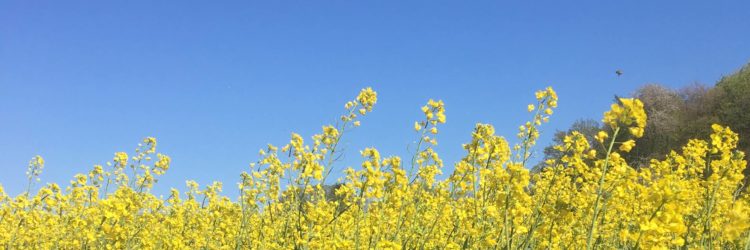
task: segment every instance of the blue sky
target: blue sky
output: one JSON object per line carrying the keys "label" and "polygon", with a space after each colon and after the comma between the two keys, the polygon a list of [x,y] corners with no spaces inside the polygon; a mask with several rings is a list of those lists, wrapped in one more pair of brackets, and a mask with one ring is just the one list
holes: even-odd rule
{"label": "blue sky", "polygon": [[[469,140],[472,127],[478,122],[494,124],[499,133],[513,140],[518,126],[530,118],[525,109],[535,90],[552,85],[560,95],[559,108],[549,124],[544,125],[538,154],[556,129],[565,129],[578,118],[600,118],[615,94],[627,95],[646,82],[676,87],[697,83],[711,84],[750,61],[750,18],[748,1],[478,1],[228,1],[210,5],[203,1],[0,1],[0,182],[11,195],[25,190],[25,167],[30,158],[40,153],[47,161],[41,182],[67,183],[73,175],[110,160],[116,151],[131,151],[144,136],[158,137],[160,151],[173,157],[172,167],[156,186],[157,192],[183,186],[187,178],[205,185],[214,180],[225,182],[226,193],[232,194],[240,172],[257,159],[257,150],[267,143],[283,145],[294,130],[307,138],[343,113],[343,104],[364,87],[372,86],[380,95],[374,112],[362,120],[362,126],[344,137],[345,157],[335,166],[339,169],[360,164],[359,150],[373,145],[385,155],[408,157],[407,145],[416,138],[411,125],[423,116],[418,109],[430,98],[445,100],[449,122],[442,127],[438,149],[449,170],[462,155],[461,144]],[[614,75],[616,68],[625,71],[622,77]]]}

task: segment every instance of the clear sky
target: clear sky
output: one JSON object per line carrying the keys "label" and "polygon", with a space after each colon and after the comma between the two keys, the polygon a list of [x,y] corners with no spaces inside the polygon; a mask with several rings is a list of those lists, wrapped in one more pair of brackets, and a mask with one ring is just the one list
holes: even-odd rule
{"label": "clear sky", "polygon": [[[412,126],[422,116],[419,109],[430,97],[446,101],[448,121],[442,128],[437,149],[446,162],[448,172],[463,153],[460,144],[468,141],[475,122],[493,123],[499,133],[513,140],[518,126],[530,118],[525,110],[536,89],[552,86],[560,93],[559,110],[545,126],[537,153],[548,143],[555,129],[565,129],[578,118],[600,118],[615,94],[627,95],[644,83],[659,83],[676,88],[694,83],[712,84],[723,75],[730,74],[750,60],[750,5],[748,1],[457,1],[244,1],[209,4],[205,1],[4,1],[0,2],[0,183],[14,196],[26,189],[25,170],[28,161],[38,153],[47,160],[41,182],[67,183],[75,174],[112,159],[114,151],[131,151],[144,136],[158,137],[158,150],[173,157],[172,167],[156,186],[156,192],[184,186],[184,179],[194,179],[203,185],[215,180],[225,182],[225,193],[232,194],[240,172],[257,159],[257,151],[267,143],[284,145],[294,130],[307,138],[343,112],[343,104],[364,87],[372,86],[380,96],[374,112],[363,120],[361,127],[344,136],[345,157],[335,167],[359,166],[359,150],[369,146],[377,147],[383,155],[400,155],[408,159],[407,145],[416,139]],[[615,75],[616,68],[625,71],[621,78]]]}

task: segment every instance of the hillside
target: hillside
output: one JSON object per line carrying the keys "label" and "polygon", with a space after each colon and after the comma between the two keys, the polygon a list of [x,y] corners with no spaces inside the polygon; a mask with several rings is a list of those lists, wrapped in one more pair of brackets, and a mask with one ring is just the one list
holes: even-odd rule
{"label": "hillside", "polygon": [[[632,96],[642,100],[648,119],[643,138],[636,140],[637,145],[630,153],[623,155],[636,167],[648,166],[650,159],[662,159],[672,151],[680,152],[682,147],[691,139],[701,139],[708,140],[711,133],[711,124],[718,124],[727,126],[739,134],[738,150],[750,152],[750,94],[750,63],[737,71],[718,80],[714,86],[695,84],[678,89],[673,89],[657,84],[647,84],[637,89]],[[563,131],[558,131],[555,136],[555,143],[561,143],[565,135],[575,131],[581,131],[593,145],[596,132],[607,129],[596,120],[582,119],[572,124],[570,129]],[[544,151],[546,159],[558,158],[560,154],[549,145]],[[746,176],[750,176],[750,169],[746,167],[744,172]],[[543,166],[536,166],[537,171]],[[744,160],[748,160],[748,153]]]}

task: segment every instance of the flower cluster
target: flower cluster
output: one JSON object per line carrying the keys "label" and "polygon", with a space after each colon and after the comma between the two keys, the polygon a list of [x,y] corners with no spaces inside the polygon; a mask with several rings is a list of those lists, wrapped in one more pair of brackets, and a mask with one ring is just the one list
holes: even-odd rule
{"label": "flower cluster", "polygon": [[609,127],[597,134],[591,143],[579,132],[571,132],[553,149],[560,151],[559,158],[546,160],[541,171],[532,174],[527,168],[542,124],[547,122],[557,105],[557,95],[550,87],[536,93],[536,103],[527,107],[533,116],[519,128],[519,143],[512,147],[490,124],[477,124],[464,146],[464,156],[441,178],[446,169],[436,150],[438,126],[446,122],[445,107],[442,101],[429,100],[422,110],[424,119],[415,123],[416,136],[410,163],[397,156],[384,156],[375,147],[361,150],[361,167],[346,169],[336,184],[326,180],[343,152],[340,147],[342,136],[361,124],[361,118],[373,110],[378,94],[367,87],[353,100],[346,103],[345,112],[337,123],[325,126],[309,140],[294,132],[287,144],[279,147],[270,144],[259,151],[259,159],[250,165],[251,171],[241,173],[237,186],[241,195],[232,198],[222,195],[223,184],[217,181],[203,187],[194,181],[186,181],[186,190],[171,189],[168,197],[154,195],[150,190],[170,168],[171,158],[156,151],[156,139],[150,137],[143,140],[132,154],[118,152],[105,166],[97,165],[87,174],[77,174],[65,188],[53,183],[33,190],[45,162],[38,155],[30,161],[28,169],[29,187],[26,193],[12,197],[0,186],[0,246],[10,249],[479,249],[747,249],[750,245],[750,196],[743,192],[744,153],[737,151],[738,136],[728,127],[713,124],[709,140],[692,139],[680,150],[650,161],[648,166],[633,167],[619,154],[636,148],[634,139],[641,137],[647,121],[642,102],[635,99],[620,99],[604,115],[604,121]]}

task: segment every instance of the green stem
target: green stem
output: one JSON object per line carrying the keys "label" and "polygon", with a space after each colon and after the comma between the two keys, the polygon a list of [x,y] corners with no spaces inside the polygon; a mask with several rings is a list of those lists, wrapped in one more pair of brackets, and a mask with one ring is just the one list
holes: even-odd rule
{"label": "green stem", "polygon": [[586,246],[588,250],[592,249],[592,242],[594,231],[596,228],[596,222],[598,214],[599,205],[602,195],[602,188],[608,168],[610,156],[618,134],[620,130],[619,126],[614,132],[612,139],[608,148],[607,155],[604,162],[600,179],[598,183],[597,192],[597,196],[595,201],[593,210],[592,219],[587,236],[587,241]]}

